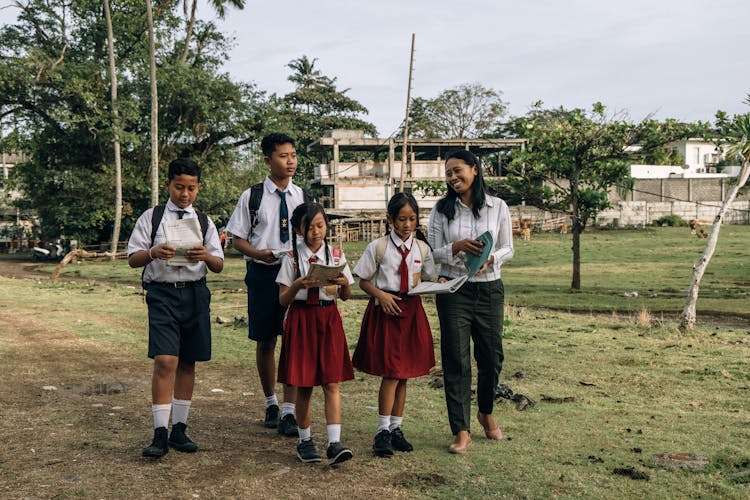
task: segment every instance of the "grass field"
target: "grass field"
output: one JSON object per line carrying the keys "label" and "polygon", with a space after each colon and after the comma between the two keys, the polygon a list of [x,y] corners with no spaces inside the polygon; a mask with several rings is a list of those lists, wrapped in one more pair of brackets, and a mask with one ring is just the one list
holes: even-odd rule
{"label": "grass field", "polygon": [[[145,357],[146,309],[136,284],[140,274],[122,262],[69,264],[62,281],[0,278],[0,464],[0,490],[5,498],[141,498],[154,495],[154,485],[161,485],[163,498],[747,498],[750,493],[750,325],[747,321],[749,227],[726,226],[704,282],[698,306],[698,328],[682,335],[672,321],[681,309],[692,266],[705,244],[682,229],[596,232],[583,235],[583,291],[570,294],[570,235],[537,235],[529,242],[516,241],[516,256],[503,271],[507,297],[503,382],[536,403],[520,412],[515,403],[500,398],[495,415],[507,438],[499,443],[485,440],[478,431],[471,451],[462,457],[446,453],[451,440],[442,390],[433,387],[435,376],[410,381],[404,430],[417,450],[388,459],[376,459],[369,452],[375,427],[378,379],[362,374],[342,385],[345,442],[355,450],[355,459],[336,469],[301,465],[294,456],[292,443],[261,427],[262,398],[245,327],[214,324],[214,359],[200,367],[190,422],[192,436],[202,447],[196,455],[169,454],[156,464],[139,458],[150,431],[150,361]],[[242,260],[228,257],[225,272],[211,278],[213,315],[230,318],[246,315]],[[691,452],[708,458],[705,470],[687,470],[657,466],[651,456],[664,452]],[[351,300],[340,304],[350,347],[354,348],[365,301]],[[313,435],[324,441],[321,394],[316,390],[313,401]],[[437,339],[437,321],[432,300],[425,303]],[[362,244],[346,248],[351,262],[362,250]],[[622,296],[636,290],[639,297]]]}

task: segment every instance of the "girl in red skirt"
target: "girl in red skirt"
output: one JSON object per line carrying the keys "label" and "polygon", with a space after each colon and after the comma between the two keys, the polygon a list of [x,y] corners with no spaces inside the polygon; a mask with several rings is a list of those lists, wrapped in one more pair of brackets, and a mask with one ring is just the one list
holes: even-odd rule
{"label": "girl in red skirt", "polygon": [[[322,207],[316,203],[304,203],[295,209],[290,221],[294,229],[292,251],[283,258],[277,279],[280,303],[289,307],[285,321],[279,364],[278,381],[297,387],[296,416],[299,428],[298,457],[303,463],[320,462],[321,458],[311,437],[310,425],[311,421],[310,400],[314,386],[322,386],[328,435],[327,458],[330,466],[351,459],[354,453],[340,443],[341,425],[341,411],[339,382],[353,379],[354,375],[342,322],[335,300],[337,296],[344,300],[350,298],[353,278],[341,248],[329,248],[326,239],[329,223]],[[335,278],[322,282],[305,278],[312,262],[334,265],[345,264],[343,271]]]}
{"label": "girl in red skirt", "polygon": [[407,293],[423,279],[432,281],[437,275],[429,245],[418,227],[419,221],[419,209],[415,198],[411,194],[399,193],[390,199],[387,209],[387,219],[392,231],[369,244],[353,271],[360,277],[360,288],[371,296],[363,319],[359,340],[353,356],[354,367],[369,374],[382,377],[378,400],[378,426],[373,445],[373,453],[378,456],[391,456],[396,451],[413,451],[413,446],[405,439],[401,428],[406,396],[407,379],[425,375],[435,364],[433,341],[430,327],[419,295],[411,296]]}

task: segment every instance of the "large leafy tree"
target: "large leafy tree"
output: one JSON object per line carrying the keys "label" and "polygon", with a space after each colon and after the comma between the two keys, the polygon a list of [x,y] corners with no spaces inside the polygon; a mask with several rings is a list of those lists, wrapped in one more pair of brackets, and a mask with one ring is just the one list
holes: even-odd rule
{"label": "large leafy tree", "polygon": [[[112,140],[114,134],[107,63],[107,34],[101,1],[52,2],[33,0],[22,4],[17,24],[5,26],[0,36],[0,108],[17,124],[13,134],[19,147],[28,152],[31,161],[14,169],[14,182],[23,194],[25,206],[33,207],[41,217],[43,235],[48,238],[64,235],[86,242],[104,241],[112,229],[114,217],[112,198],[114,184]],[[199,159],[204,167],[204,190],[196,204],[217,219],[227,217],[246,180],[237,180],[245,174],[235,170],[239,147],[257,139],[266,120],[266,97],[252,85],[232,82],[220,69],[226,58],[230,42],[210,23],[196,22],[192,47],[185,65],[180,62],[183,42],[176,2],[155,2],[154,15],[160,98],[159,170],[176,156],[188,154]],[[118,79],[118,108],[122,148],[123,200],[123,232],[129,233],[139,213],[149,205],[148,168],[151,149],[148,142],[150,106],[148,48],[145,36],[147,27],[144,4],[141,0],[111,0]]]}
{"label": "large leafy tree", "polygon": [[635,123],[627,120],[621,115],[609,116],[601,103],[595,104],[590,111],[579,109],[543,109],[540,102],[525,116],[511,120],[502,130],[503,135],[526,137],[529,141],[527,148],[516,153],[509,167],[508,183],[512,190],[522,196],[527,202],[545,209],[568,213],[572,221],[572,237],[573,271],[571,288],[578,291],[581,287],[581,235],[588,224],[594,220],[598,212],[609,207],[609,194],[612,189],[626,190],[630,188],[629,165],[640,160],[646,155],[669,142],[690,135],[696,131],[671,120],[660,122],[650,119]]}
{"label": "large leafy tree", "polygon": [[433,99],[418,98],[413,99],[410,111],[409,132],[410,137],[469,138],[485,137],[496,129],[498,122],[507,113],[507,103],[501,100],[502,92],[487,88],[478,83],[466,83],[443,91]]}
{"label": "large leafy tree", "polygon": [[359,129],[371,136],[377,135],[376,127],[361,117],[369,112],[362,104],[346,95],[349,89],[338,89],[337,78],[325,76],[315,66],[317,59],[311,59],[304,55],[293,60],[287,66],[293,71],[287,78],[296,85],[294,90],[280,98],[273,97],[274,114],[267,124],[266,131],[284,131],[298,140],[299,174],[302,180],[311,178],[315,161],[306,151],[306,147],[332,129]]}

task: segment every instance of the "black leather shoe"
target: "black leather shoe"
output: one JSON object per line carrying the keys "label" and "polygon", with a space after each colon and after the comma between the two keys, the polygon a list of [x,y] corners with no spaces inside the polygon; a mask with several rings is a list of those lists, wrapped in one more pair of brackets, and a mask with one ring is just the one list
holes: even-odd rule
{"label": "black leather shoe", "polygon": [[294,414],[287,414],[280,420],[277,429],[279,434],[289,437],[298,437],[298,427]]}
{"label": "black leather shoe", "polygon": [[278,405],[272,405],[266,408],[265,415],[264,426],[267,428],[277,428],[279,424],[279,409]]}
{"label": "black leather shoe", "polygon": [[352,458],[354,453],[349,449],[344,446],[339,442],[330,443],[327,449],[327,456],[329,465],[336,465]]}
{"label": "black leather shoe", "polygon": [[143,449],[142,456],[147,457],[158,458],[163,456],[168,453],[168,441],[167,436],[168,432],[166,427],[159,427],[154,430],[154,437],[151,445]]}
{"label": "black leather shoe", "polygon": [[322,459],[312,439],[309,439],[302,441],[297,444],[297,455],[300,460],[305,463],[310,463],[321,462]]}
{"label": "black leather shoe", "polygon": [[373,453],[377,456],[384,457],[388,457],[394,455],[394,449],[392,445],[392,437],[390,431],[385,428],[377,433],[374,439],[373,444]]}
{"label": "black leather shoe", "polygon": [[185,433],[186,428],[186,424],[182,423],[173,424],[171,433],[168,441],[168,445],[178,451],[191,453],[197,451],[198,447]]}
{"label": "black leather shoe", "polygon": [[401,427],[391,430],[391,441],[393,449],[397,451],[404,452],[410,452],[414,450],[413,445],[406,440],[404,436]]}

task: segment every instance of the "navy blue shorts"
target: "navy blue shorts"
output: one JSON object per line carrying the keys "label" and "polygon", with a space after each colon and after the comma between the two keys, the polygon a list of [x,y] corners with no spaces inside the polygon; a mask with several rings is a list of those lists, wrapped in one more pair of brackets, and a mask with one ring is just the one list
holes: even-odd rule
{"label": "navy blue shorts", "polygon": [[210,292],[204,280],[190,287],[180,288],[168,287],[150,283],[146,283],[149,324],[149,342],[148,355],[151,359],[158,355],[172,355],[189,362],[211,360],[211,351]]}
{"label": "navy blue shorts", "polygon": [[245,281],[248,291],[248,314],[249,332],[248,336],[251,340],[260,341],[271,339],[283,333],[283,324],[286,308],[279,303],[279,287],[276,282],[276,278],[280,269],[281,265],[264,265],[248,261]]}

